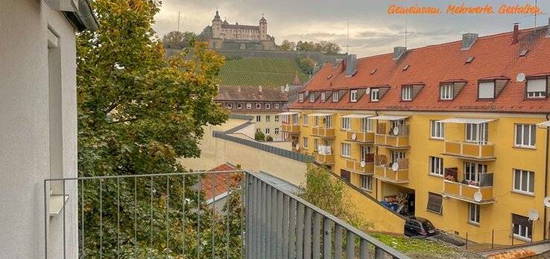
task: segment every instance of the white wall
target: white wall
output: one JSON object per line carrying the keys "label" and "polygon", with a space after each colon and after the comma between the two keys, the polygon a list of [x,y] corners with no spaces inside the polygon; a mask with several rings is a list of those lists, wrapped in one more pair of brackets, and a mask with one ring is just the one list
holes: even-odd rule
{"label": "white wall", "polygon": [[[50,177],[50,141],[48,63],[47,32],[49,27],[59,35],[62,87],[58,94],[61,101],[60,132],[53,134],[62,137],[51,150],[60,152],[62,173],[63,177],[73,177],[77,175],[76,116],[76,90],[75,31],[63,15],[51,10],[42,0],[0,0],[0,7],[0,240],[0,258],[44,258],[44,227],[43,180]],[[69,184],[65,187],[70,196],[67,206],[66,222],[67,226],[66,232],[67,258],[77,258],[76,199],[76,184]],[[49,258],[63,258],[60,254],[62,247],[61,216],[51,217],[49,243],[50,251]]]}

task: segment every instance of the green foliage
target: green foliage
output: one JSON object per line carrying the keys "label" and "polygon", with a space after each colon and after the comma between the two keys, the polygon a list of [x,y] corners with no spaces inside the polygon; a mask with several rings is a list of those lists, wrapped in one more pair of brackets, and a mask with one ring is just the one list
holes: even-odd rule
{"label": "green foliage", "polygon": [[162,42],[164,47],[168,49],[168,48],[173,49],[181,49],[186,48],[192,46],[197,39],[197,35],[196,34],[192,32],[187,32],[173,31],[163,36]]}
{"label": "green foliage", "polygon": [[316,61],[308,57],[297,57],[296,60],[297,63],[303,73],[308,74],[313,74],[316,65]]}
{"label": "green foliage", "polygon": [[242,85],[249,86],[247,85],[257,86],[257,85],[278,87],[293,82],[296,72],[303,83],[307,80],[307,76],[302,71],[294,59],[278,58],[242,58],[240,59],[235,59],[227,60],[225,64],[221,69],[220,76],[222,85]]}
{"label": "green foliage", "polygon": [[265,138],[265,141],[270,142],[274,141],[273,140],[273,137],[269,135],[268,134]]}
{"label": "green foliage", "polygon": [[296,49],[296,43],[288,41],[289,40],[284,40],[279,47],[280,50],[287,51],[295,51]]}
{"label": "green foliage", "polygon": [[255,137],[254,137],[256,141],[265,141],[265,135],[262,131],[258,130],[255,133]]}
{"label": "green foliage", "polygon": [[336,54],[340,53],[341,49],[340,46],[333,42],[325,41],[316,42],[310,41],[298,41],[295,45],[296,52],[297,51],[305,51],[303,52],[309,51],[320,52],[326,54]]}
{"label": "green foliage", "polygon": [[465,258],[458,254],[458,250],[452,247],[441,242],[430,240],[418,238],[411,238],[395,235],[380,233],[368,233],[372,236],[378,239],[387,245],[395,249],[415,257],[420,258]]}

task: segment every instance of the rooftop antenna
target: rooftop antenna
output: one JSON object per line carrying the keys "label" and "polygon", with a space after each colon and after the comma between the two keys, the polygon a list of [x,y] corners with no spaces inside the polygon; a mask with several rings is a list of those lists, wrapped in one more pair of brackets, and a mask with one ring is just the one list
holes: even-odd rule
{"label": "rooftop antenna", "polygon": [[[537,25],[537,14],[535,11],[534,18],[534,26],[536,29]],[[535,0],[535,7],[538,7],[538,0]]]}

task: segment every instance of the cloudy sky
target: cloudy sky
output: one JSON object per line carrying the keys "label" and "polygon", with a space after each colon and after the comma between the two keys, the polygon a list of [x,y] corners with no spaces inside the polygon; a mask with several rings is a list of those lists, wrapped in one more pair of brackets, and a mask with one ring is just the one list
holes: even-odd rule
{"label": "cloudy sky", "polygon": [[[162,0],[161,12],[157,15],[155,28],[160,36],[178,28],[178,12],[181,12],[180,30],[200,33],[205,26],[210,24],[216,10],[218,9],[222,18],[226,18],[230,23],[249,24],[256,24],[263,13],[268,20],[268,33],[275,37],[277,44],[286,39],[293,41],[304,40],[327,40],[336,42],[341,46],[349,45],[349,52],[363,56],[391,52],[394,46],[401,46],[405,44],[405,31],[407,31],[407,47],[412,48],[460,39],[462,33],[473,32],[482,35],[512,30],[514,22],[519,22],[521,27],[533,27],[536,18],[532,15],[452,15],[444,14],[435,16],[429,15],[388,15],[387,10],[390,5],[411,6],[437,6],[444,12],[450,4],[460,5],[464,3],[470,6],[490,4],[497,11],[502,4],[515,5],[535,4],[535,0]],[[538,0],[538,5],[544,13],[536,17],[537,25],[548,24],[550,0]],[[349,24],[349,42],[347,38],[347,24]]]}

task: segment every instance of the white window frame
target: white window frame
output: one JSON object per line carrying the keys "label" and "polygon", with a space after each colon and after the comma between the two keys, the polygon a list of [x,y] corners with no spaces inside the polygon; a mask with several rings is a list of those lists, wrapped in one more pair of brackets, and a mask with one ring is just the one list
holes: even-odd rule
{"label": "white window frame", "polygon": [[303,102],[304,100],[304,94],[302,93],[301,92],[298,96],[299,102]]}
{"label": "white window frame", "polygon": [[429,174],[435,176],[444,176],[444,163],[443,158],[439,157],[431,156],[429,158]]}
{"label": "white window frame", "polygon": [[266,122],[270,122],[271,120],[271,116],[269,115],[267,115],[265,116]]}
{"label": "white window frame", "polygon": [[256,103],[255,108],[257,109],[261,109],[262,106],[261,103]]}
{"label": "white window frame", "polygon": [[536,129],[537,129],[536,125],[530,124],[515,124],[515,131],[514,142],[516,147],[527,148],[535,148],[536,146]]}
{"label": "white window frame", "polygon": [[303,125],[307,126],[309,123],[309,118],[307,114],[304,114],[303,117]]}
{"label": "white window frame", "polygon": [[[527,241],[531,241],[531,237],[528,236],[531,235],[533,234],[531,233],[529,233],[529,226],[519,225],[518,226],[517,231],[516,233],[515,223],[514,225],[512,221],[512,228],[513,236],[516,238]],[[532,222],[531,224],[531,228],[533,228]]]}
{"label": "white window frame", "polygon": [[535,174],[533,171],[518,169],[513,169],[513,191],[519,193],[531,195],[534,195],[535,183]]}
{"label": "white window frame", "polygon": [[454,84],[450,83],[452,84],[444,84],[440,85],[440,100],[453,100],[454,98]]}
{"label": "white window frame", "polygon": [[274,103],[274,108],[277,109],[279,109],[279,105],[277,102],[275,105]]}
{"label": "white window frame", "polygon": [[354,90],[350,90],[350,102],[357,102],[358,100],[358,90],[356,89],[352,89]]}
{"label": "white window frame", "polygon": [[279,115],[275,115],[274,118],[274,120],[275,122],[279,122]]}
{"label": "white window frame", "polygon": [[271,105],[268,103],[265,104],[265,109],[271,109]]}
{"label": "white window frame", "polygon": [[465,161],[463,170],[464,174],[464,180],[472,182],[476,186],[480,185],[481,181],[481,175],[484,174],[488,173],[488,166],[485,164],[477,163],[475,162]]}
{"label": "white window frame", "polygon": [[412,95],[413,89],[412,85],[403,85],[401,91],[401,100],[404,101],[412,101]]}
{"label": "white window frame", "polygon": [[265,134],[270,134],[270,128],[266,128],[265,130]]}
{"label": "white window frame", "polygon": [[309,94],[309,102],[315,102],[315,92],[314,94],[313,92]]}
{"label": "white window frame", "polygon": [[468,222],[472,224],[479,225],[480,223],[480,210],[481,206],[478,204],[473,203],[469,203],[468,210]]}
{"label": "white window frame", "polygon": [[351,144],[349,143],[341,143],[341,156],[348,158],[351,157]]}
{"label": "white window frame", "polygon": [[366,162],[368,153],[369,154],[372,154],[372,148],[371,146],[361,145],[360,148],[360,161],[362,161]]}
{"label": "white window frame", "polygon": [[323,91],[320,96],[321,102],[325,102],[326,98],[326,93]]}
{"label": "white window frame", "polygon": [[237,104],[237,109],[242,109],[243,107],[244,106],[240,103]]}
{"label": "white window frame", "polygon": [[[528,79],[526,83],[526,98],[531,99],[542,99],[547,97],[548,87],[548,79],[546,78],[538,78],[534,79]],[[541,81],[544,81],[545,87],[544,91],[541,91],[541,89],[530,89],[529,83],[533,84],[533,83],[537,82],[541,83]]]}
{"label": "white window frame", "polygon": [[261,122],[261,115],[257,115],[256,118],[256,122]]}
{"label": "white window frame", "polygon": [[367,191],[372,191],[372,187],[373,177],[370,175],[360,175],[361,181],[361,188]]}
{"label": "white window frame", "polygon": [[332,101],[334,102],[338,102],[339,100],[339,93],[338,91],[334,91],[332,94]]}
{"label": "white window frame", "polygon": [[341,120],[341,126],[343,130],[351,130],[351,120],[350,118],[346,118],[342,117]]}
{"label": "white window frame", "polygon": [[369,96],[370,94],[370,100],[373,102],[378,102],[380,99],[380,89],[378,88],[371,88],[370,92]]}
{"label": "white window frame", "polygon": [[368,118],[361,118],[361,131],[364,132],[373,132],[374,130],[374,121]]}
{"label": "white window frame", "polygon": [[274,133],[275,135],[279,135],[279,128],[274,128]]}
{"label": "white window frame", "polygon": [[436,120],[431,120],[430,123],[430,137],[433,139],[437,139],[441,140],[444,139],[444,123],[441,122]]}
{"label": "white window frame", "polygon": [[246,106],[246,108],[250,110],[251,108],[252,110],[252,104],[251,103],[247,103]]}
{"label": "white window frame", "polygon": [[488,123],[483,123],[477,124],[469,123],[465,124],[465,141],[467,142],[481,144],[487,144],[488,142]]}

